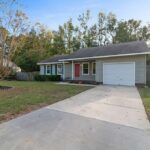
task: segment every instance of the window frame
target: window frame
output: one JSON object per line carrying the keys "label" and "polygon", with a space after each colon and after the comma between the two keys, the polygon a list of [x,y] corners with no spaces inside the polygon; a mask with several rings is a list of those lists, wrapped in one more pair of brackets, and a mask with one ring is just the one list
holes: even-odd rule
{"label": "window frame", "polygon": [[[92,62],[92,75],[96,75],[96,62]],[[93,64],[95,64],[95,73],[93,72],[94,66]]]}
{"label": "window frame", "polygon": [[[51,75],[51,69],[51,65],[46,65],[46,75]],[[48,69],[50,72],[48,73],[47,74]],[[50,69],[47,68],[50,67]]]}
{"label": "window frame", "polygon": [[[89,62],[85,62],[83,63],[82,64],[82,75],[89,75]],[[86,73],[88,74],[84,73],[84,64],[88,64],[88,73]]]}

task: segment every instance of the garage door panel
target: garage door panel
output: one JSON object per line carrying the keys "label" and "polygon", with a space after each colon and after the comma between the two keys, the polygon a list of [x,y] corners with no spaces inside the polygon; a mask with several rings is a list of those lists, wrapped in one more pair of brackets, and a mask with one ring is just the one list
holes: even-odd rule
{"label": "garage door panel", "polygon": [[131,85],[129,86],[135,85],[135,63],[131,62],[133,63],[104,63],[103,66],[103,82],[104,84],[121,85]]}

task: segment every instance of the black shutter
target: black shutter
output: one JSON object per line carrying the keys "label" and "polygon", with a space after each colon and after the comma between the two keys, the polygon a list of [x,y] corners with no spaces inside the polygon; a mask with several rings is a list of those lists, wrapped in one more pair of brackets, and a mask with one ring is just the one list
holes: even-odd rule
{"label": "black shutter", "polygon": [[46,75],[46,65],[44,65],[44,75]]}
{"label": "black shutter", "polygon": [[57,76],[57,63],[55,66],[55,73]]}

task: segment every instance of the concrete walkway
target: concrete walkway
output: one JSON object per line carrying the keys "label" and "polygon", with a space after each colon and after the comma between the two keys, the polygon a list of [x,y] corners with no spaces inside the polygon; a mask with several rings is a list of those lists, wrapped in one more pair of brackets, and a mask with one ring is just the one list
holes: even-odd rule
{"label": "concrete walkway", "polygon": [[132,87],[98,86],[97,87],[65,100],[52,105],[30,113],[28,114],[0,125],[0,150],[68,150],[134,150],[132,149],[141,150],[145,150],[149,149],[150,145],[150,125],[148,121],[138,92],[136,88]]}

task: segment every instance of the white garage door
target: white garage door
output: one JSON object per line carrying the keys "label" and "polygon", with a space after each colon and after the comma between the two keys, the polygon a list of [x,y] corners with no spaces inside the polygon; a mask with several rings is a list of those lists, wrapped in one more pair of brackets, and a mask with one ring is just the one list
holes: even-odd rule
{"label": "white garage door", "polygon": [[135,63],[133,62],[122,63],[118,62],[120,63],[104,63],[103,66],[103,82],[104,84],[121,85],[125,85],[134,86],[135,84]]}

